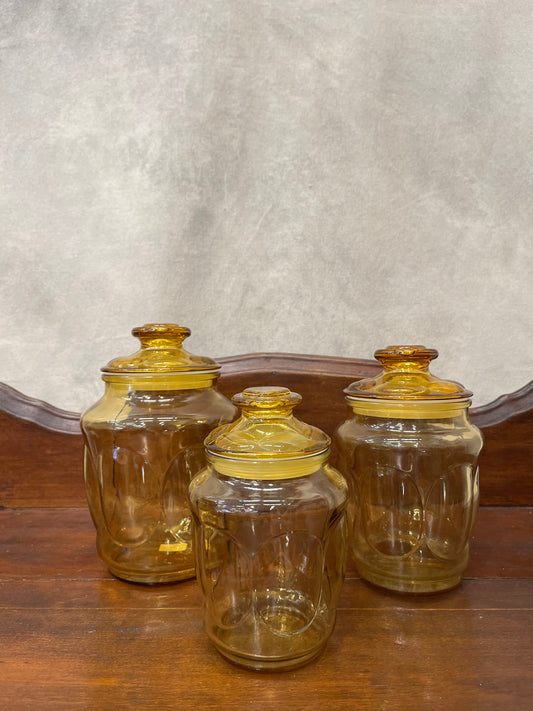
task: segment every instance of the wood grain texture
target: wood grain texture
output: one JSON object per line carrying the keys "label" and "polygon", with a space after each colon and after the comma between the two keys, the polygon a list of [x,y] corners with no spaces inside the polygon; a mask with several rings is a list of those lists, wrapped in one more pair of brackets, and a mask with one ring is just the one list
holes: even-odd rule
{"label": "wood grain texture", "polygon": [[43,401],[28,396],[3,383],[0,383],[0,411],[10,414],[19,419],[35,423],[47,429],[58,432],[63,432],[69,434],[79,434],[79,413],[71,412],[57,408]]}
{"label": "wood grain texture", "polygon": [[0,507],[71,506],[82,506],[86,504],[83,476],[83,443],[81,434],[75,435],[54,431],[31,422],[0,411]]}
{"label": "wood grain texture", "polygon": [[323,655],[315,663],[286,674],[258,674],[236,668],[218,656],[202,630],[201,597],[196,581],[154,586],[131,585],[110,576],[94,550],[94,531],[86,509],[33,509],[0,511],[0,694],[5,708],[14,711],[32,709],[200,709],[318,711],[358,709],[472,709],[488,711],[510,708],[526,710],[533,691],[533,681],[529,669],[533,646],[533,563],[532,558],[533,510],[528,508],[486,507],[481,510],[472,547],[471,563],[461,586],[442,595],[408,596],[383,591],[362,582],[351,564],[339,602],[336,628]]}
{"label": "wood grain texture", "polygon": [[75,607],[59,610],[11,610],[4,612],[0,636],[3,658],[0,691],[6,709],[149,709],[256,710],[318,711],[400,709],[475,709],[479,711],[501,711],[508,708],[528,710],[532,691],[531,680],[524,665],[524,657],[532,659],[533,645],[524,632],[532,620],[531,610],[436,610],[411,611],[381,609],[339,610],[335,630],[323,655],[314,663],[288,674],[255,674],[232,667],[215,653],[203,632],[199,611],[178,609],[125,609],[115,605],[86,611]]}
{"label": "wood grain texture", "polygon": [[[533,652],[533,520],[531,473],[532,390],[530,386],[472,414],[484,428],[485,448],[481,465],[482,502],[472,538],[470,561],[461,585],[454,590],[434,596],[407,596],[384,591],[363,582],[350,562],[338,607],[337,625],[323,655],[309,666],[284,674],[259,674],[234,667],[216,653],[202,630],[201,594],[195,580],[166,585],[145,586],[126,583],[111,576],[95,551],[95,532],[85,501],[82,468],[82,441],[75,413],[66,413],[0,388],[0,519],[0,707],[11,711],[46,710],[194,709],[223,711],[299,711],[462,710],[491,711],[529,709],[533,695],[533,679],[530,669]],[[331,433],[347,414],[342,391],[354,379],[374,374],[381,367],[374,362],[276,354],[256,354],[224,360],[219,387],[227,396],[254,384],[283,384],[305,397],[297,416]]]}
{"label": "wood grain texture", "polygon": [[[494,424],[480,427],[485,441],[479,460],[480,474],[480,498],[482,504],[489,503],[493,505],[533,505],[533,408]],[[476,416],[471,419],[476,423]]]}
{"label": "wood grain texture", "polygon": [[[85,502],[83,479],[83,445],[76,413],[65,412],[17,392],[5,385],[0,385],[0,506],[15,507],[54,506],[83,506]],[[301,394],[304,400],[296,411],[297,417],[324,430],[331,435],[349,414],[342,390],[354,380],[378,374],[382,366],[375,361],[305,355],[260,353],[220,359],[222,369],[218,387],[228,397],[251,385],[284,385]],[[480,458],[481,500],[482,505],[533,505],[533,479],[531,475],[533,456],[533,382],[525,387],[486,406],[472,410],[472,421],[482,428],[485,444]]]}
{"label": "wood grain texture", "polygon": [[[9,509],[0,511],[0,580],[15,579],[79,580],[111,578],[95,551],[95,531],[87,508],[43,508],[30,509]],[[478,512],[471,547],[470,564],[466,572],[466,577],[494,578],[517,577],[533,577],[533,507],[483,507]],[[351,566],[349,575],[356,570]]]}

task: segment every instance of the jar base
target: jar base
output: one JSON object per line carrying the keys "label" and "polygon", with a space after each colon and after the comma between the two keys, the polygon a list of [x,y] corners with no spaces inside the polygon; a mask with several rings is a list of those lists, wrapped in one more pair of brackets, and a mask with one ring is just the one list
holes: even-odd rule
{"label": "jar base", "polygon": [[319,647],[310,651],[306,654],[292,659],[266,659],[242,656],[220,647],[215,644],[215,648],[220,655],[238,667],[261,672],[280,672],[297,669],[309,663],[318,657],[324,651],[325,643]]}
{"label": "jar base", "polygon": [[193,569],[177,572],[172,572],[156,573],[152,572],[146,573],[141,573],[133,571],[126,571],[122,569],[108,566],[110,572],[116,577],[127,582],[146,584],[156,584],[177,582],[195,578],[195,569]]}
{"label": "jar base", "polygon": [[461,573],[456,573],[447,577],[434,578],[426,577],[404,576],[393,576],[382,573],[369,568],[358,562],[357,565],[358,571],[362,579],[378,587],[400,593],[423,594],[427,594],[438,593],[453,589],[461,584],[462,578]]}

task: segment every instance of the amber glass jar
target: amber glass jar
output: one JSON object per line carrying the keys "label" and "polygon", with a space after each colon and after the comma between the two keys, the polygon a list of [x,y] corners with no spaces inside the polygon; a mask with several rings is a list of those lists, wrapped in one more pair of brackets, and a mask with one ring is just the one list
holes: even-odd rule
{"label": "amber glass jar", "polygon": [[351,415],[336,432],[335,441],[340,453],[339,467],[347,478],[350,486],[349,525],[350,548],[361,576],[374,584],[401,592],[425,593],[446,590],[459,584],[469,556],[469,542],[478,505],[478,458],[482,445],[481,433],[468,419],[471,393],[455,382],[439,380],[429,372],[429,362],[438,355],[437,351],[420,346],[392,346],[375,354],[385,367],[380,377],[353,382],[345,391]]}
{"label": "amber glass jar", "polygon": [[345,570],[347,485],[342,476],[328,464],[330,438],[319,430],[300,422],[291,413],[302,397],[284,388],[261,387],[247,389],[232,400],[242,408],[242,417],[234,423],[217,429],[205,441],[208,465],[190,484],[190,494],[195,533],[198,578],[203,592],[206,632],[220,653],[236,664],[259,670],[284,670],[305,664],[321,652],[334,627],[336,606]]}
{"label": "amber glass jar", "polygon": [[81,424],[85,442],[85,482],[89,507],[97,532],[97,550],[113,574],[125,580],[148,583],[160,583],[193,577],[195,572],[191,538],[191,524],[188,503],[188,486],[192,478],[205,464],[203,440],[213,428],[234,418],[239,411],[214,388],[220,368],[213,360],[192,355],[184,350],[182,344],[191,331],[174,324],[149,324],[131,331],[141,342],[141,349],[130,356],[113,360],[102,369],[105,386],[105,395],[82,415]]}

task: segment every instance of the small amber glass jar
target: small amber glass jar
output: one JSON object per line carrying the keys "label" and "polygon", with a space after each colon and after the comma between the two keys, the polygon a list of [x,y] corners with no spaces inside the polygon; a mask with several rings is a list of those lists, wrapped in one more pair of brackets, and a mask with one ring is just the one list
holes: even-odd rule
{"label": "small amber glass jar", "polygon": [[385,367],[380,377],[353,382],[344,392],[352,414],[337,430],[335,438],[340,454],[339,466],[350,485],[349,524],[350,548],[361,576],[376,585],[402,592],[425,593],[446,590],[459,584],[469,556],[469,542],[478,505],[478,458],[482,445],[481,433],[468,419],[471,393],[455,382],[439,380],[429,372],[429,362],[438,356],[437,351],[420,346],[392,346],[374,353]]}
{"label": "small amber glass jar", "polygon": [[192,478],[206,464],[203,440],[213,428],[234,418],[239,411],[214,387],[220,368],[213,360],[192,355],[183,349],[182,344],[191,331],[174,324],[149,324],[131,331],[141,342],[141,349],[130,356],[113,360],[102,369],[105,386],[105,395],[82,415],[81,425],[85,443],[85,482],[89,508],[96,527],[98,552],[114,575],[129,581],[149,583],[167,582],[193,577],[195,572],[188,501],[188,486]]}
{"label": "small amber glass jar", "polygon": [[259,387],[247,389],[232,400],[242,408],[242,417],[234,423],[217,429],[205,441],[208,465],[190,484],[190,494],[195,534],[198,579],[203,592],[206,632],[220,653],[238,665],[259,670],[284,670],[305,664],[321,652],[334,627],[337,601],[345,572],[347,486],[343,477],[328,464],[330,439],[323,432],[297,420],[291,413],[302,397],[284,388]]}

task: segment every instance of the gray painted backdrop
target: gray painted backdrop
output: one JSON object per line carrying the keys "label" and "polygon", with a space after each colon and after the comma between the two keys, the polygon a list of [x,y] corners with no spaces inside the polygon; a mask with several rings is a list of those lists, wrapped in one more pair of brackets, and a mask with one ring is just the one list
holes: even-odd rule
{"label": "gray painted backdrop", "polygon": [[136,350],[131,327],[153,321],[176,321],[192,328],[190,351],[216,357],[260,350],[371,357],[376,348],[396,343],[423,343],[441,351],[433,370],[440,376],[459,380],[475,391],[478,405],[519,387],[533,377],[532,223],[533,31],[531,0],[166,0],[0,0],[0,191],[1,269],[0,380],[60,407],[79,411],[102,393],[98,369],[112,357]]}

